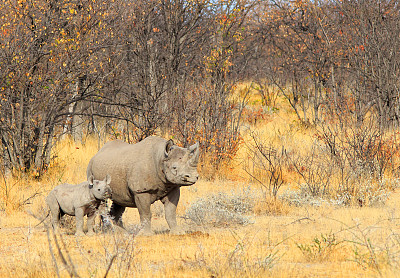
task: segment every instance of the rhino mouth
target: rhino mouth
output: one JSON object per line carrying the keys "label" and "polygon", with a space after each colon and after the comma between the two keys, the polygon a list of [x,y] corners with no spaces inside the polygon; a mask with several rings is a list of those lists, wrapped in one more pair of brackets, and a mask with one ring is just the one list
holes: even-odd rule
{"label": "rhino mouth", "polygon": [[194,184],[196,182],[188,181],[183,181],[181,185],[184,186],[189,186]]}
{"label": "rhino mouth", "polygon": [[182,179],[183,185],[192,185],[197,182],[198,178],[197,177],[193,178],[189,178],[183,177]]}

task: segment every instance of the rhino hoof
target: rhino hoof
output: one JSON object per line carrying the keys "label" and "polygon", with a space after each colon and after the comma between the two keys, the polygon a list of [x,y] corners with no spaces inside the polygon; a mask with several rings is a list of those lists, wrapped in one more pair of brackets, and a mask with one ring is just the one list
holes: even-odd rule
{"label": "rhino hoof", "polygon": [[150,230],[151,231],[140,230],[138,234],[136,235],[139,236],[152,236],[156,234],[154,232]]}
{"label": "rhino hoof", "polygon": [[172,229],[170,230],[170,234],[175,235],[182,235],[186,234],[186,231],[180,228],[175,228],[177,229]]}
{"label": "rhino hoof", "polygon": [[96,234],[92,231],[88,231],[86,235],[88,236],[92,236]]}
{"label": "rhino hoof", "polygon": [[75,234],[75,236],[84,236],[85,234],[81,231],[78,232],[78,230]]}

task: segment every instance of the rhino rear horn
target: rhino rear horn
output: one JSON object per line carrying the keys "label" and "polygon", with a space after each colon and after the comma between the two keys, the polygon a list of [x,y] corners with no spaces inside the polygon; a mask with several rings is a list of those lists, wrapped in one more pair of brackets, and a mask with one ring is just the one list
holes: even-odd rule
{"label": "rhino rear horn", "polygon": [[168,157],[169,153],[174,145],[174,143],[172,139],[171,139],[167,141],[165,148],[165,157]]}

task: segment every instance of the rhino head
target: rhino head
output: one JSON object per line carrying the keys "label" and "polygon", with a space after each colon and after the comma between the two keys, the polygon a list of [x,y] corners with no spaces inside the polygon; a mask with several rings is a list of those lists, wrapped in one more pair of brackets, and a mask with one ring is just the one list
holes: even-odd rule
{"label": "rhino head", "polygon": [[97,200],[106,200],[107,198],[111,198],[112,191],[110,186],[109,185],[111,181],[111,177],[107,174],[104,180],[95,180],[93,175],[90,176],[88,180],[89,185],[89,189]]}
{"label": "rhino head", "polygon": [[193,145],[188,148],[182,148],[175,145],[171,139],[166,143],[163,162],[163,171],[168,182],[175,184],[184,186],[194,184],[198,179],[197,165],[199,158],[199,147],[198,143]]}

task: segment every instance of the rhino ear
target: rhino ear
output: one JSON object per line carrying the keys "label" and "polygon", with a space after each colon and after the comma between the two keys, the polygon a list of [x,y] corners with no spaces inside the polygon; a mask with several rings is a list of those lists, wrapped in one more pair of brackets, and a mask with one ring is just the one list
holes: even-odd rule
{"label": "rhino ear", "polygon": [[111,176],[108,174],[107,173],[105,180],[106,184],[109,185],[111,181]]}
{"label": "rhino ear", "polygon": [[198,164],[199,156],[199,144],[198,142],[193,145],[191,145],[188,149],[191,154],[193,154],[193,156],[190,162],[191,164],[196,165]]}
{"label": "rhino ear", "polygon": [[89,179],[88,177],[89,189],[91,189],[93,188],[94,176],[93,175],[90,175]]}
{"label": "rhino ear", "polygon": [[174,145],[174,143],[172,139],[171,139],[167,141],[165,148],[165,157],[168,157],[169,155],[169,153]]}
{"label": "rhino ear", "polygon": [[191,153],[195,152],[198,148],[199,147],[199,143],[197,141],[196,143],[192,145],[188,148]]}

